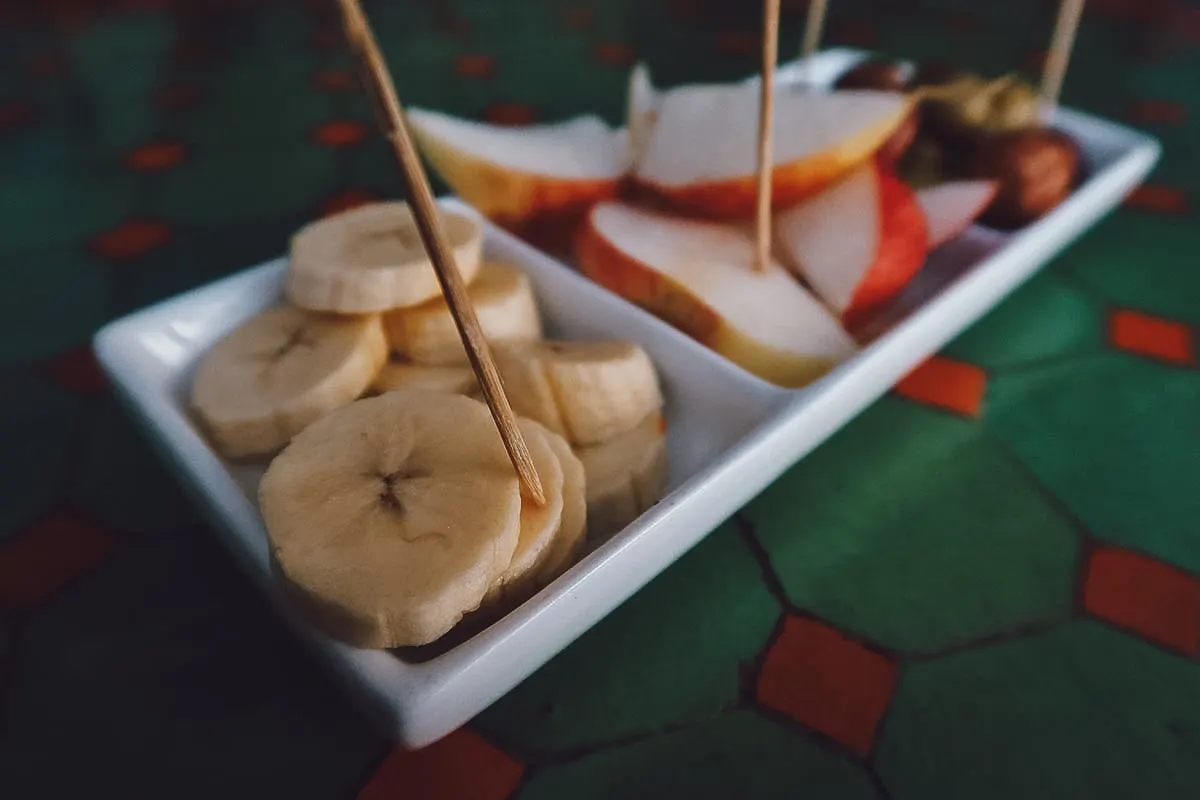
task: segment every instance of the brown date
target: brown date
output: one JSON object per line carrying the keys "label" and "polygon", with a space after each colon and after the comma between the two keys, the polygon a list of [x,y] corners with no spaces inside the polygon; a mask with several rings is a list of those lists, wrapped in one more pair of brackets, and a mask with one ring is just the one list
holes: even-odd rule
{"label": "brown date", "polygon": [[1061,203],[1073,191],[1080,166],[1079,152],[1074,142],[1063,133],[1048,128],[1031,128],[1001,133],[981,139],[974,148],[966,169],[967,177],[996,180],[998,184],[996,197],[981,219],[985,224],[1004,229],[1014,229],[1034,221]]}

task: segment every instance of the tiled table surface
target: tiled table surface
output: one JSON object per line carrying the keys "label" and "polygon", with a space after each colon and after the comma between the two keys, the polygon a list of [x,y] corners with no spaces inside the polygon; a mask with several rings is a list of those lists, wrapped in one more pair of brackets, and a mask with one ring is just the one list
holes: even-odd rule
{"label": "tiled table surface", "polygon": [[[1065,100],[1153,131],[1166,145],[1161,167],[1121,210],[557,659],[458,733],[419,753],[401,753],[366,723],[273,619],[116,405],[87,348],[90,332],[116,315],[280,253],[294,227],[325,210],[396,191],[396,180],[354,88],[329,2],[0,2],[0,797],[334,798],[831,797],[843,798],[1194,797],[1200,792],[1200,394],[1195,342],[1200,315],[1200,227],[1188,200],[1200,186],[1200,11],[1184,2],[1101,0],[1090,2]],[[715,0],[428,2],[367,2],[406,100],[496,120],[553,119],[589,109],[619,115],[628,65],[643,56],[665,83],[735,77],[755,69],[757,4]],[[983,72],[1035,68],[1050,31],[1052,2],[985,4],[956,0],[835,0],[827,43],[874,46],[900,55],[949,57]],[[798,43],[803,3],[784,2],[784,55]]]}

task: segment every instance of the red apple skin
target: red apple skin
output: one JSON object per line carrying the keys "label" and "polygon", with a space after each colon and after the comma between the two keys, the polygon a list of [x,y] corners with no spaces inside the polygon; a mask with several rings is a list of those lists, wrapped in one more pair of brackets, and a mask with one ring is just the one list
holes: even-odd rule
{"label": "red apple skin", "polygon": [[861,328],[893,301],[924,265],[929,249],[928,229],[923,212],[912,190],[887,169],[879,168],[878,178],[881,227],[878,253],[875,262],[859,284],[842,315],[843,325],[852,332]]}
{"label": "red apple skin", "polygon": [[591,225],[585,223],[579,228],[575,244],[576,260],[584,274],[598,284],[651,313],[709,347],[715,347],[721,322],[716,312],[674,281],[646,267],[611,244],[596,232]]}

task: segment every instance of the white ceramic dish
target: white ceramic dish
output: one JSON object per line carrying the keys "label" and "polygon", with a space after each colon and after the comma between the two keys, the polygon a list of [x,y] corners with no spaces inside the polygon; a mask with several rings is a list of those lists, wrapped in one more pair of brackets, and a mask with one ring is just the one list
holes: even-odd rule
{"label": "white ceramic dish", "polygon": [[[653,357],[663,379],[669,425],[670,493],[664,500],[520,608],[476,636],[431,659],[411,664],[388,652],[357,650],[327,638],[298,619],[281,603],[271,579],[266,536],[254,499],[261,467],[228,464],[214,454],[186,412],[184,402],[194,364],[207,347],[251,315],[279,300],[286,261],[279,259],[161,303],[110,324],[96,335],[95,350],[118,392],[247,569],[302,638],[312,644],[406,746],[423,747],[464,723],[538,668],[679,557],[788,468],[891,387],[903,375],[971,323],[1111,209],[1142,180],[1159,156],[1159,145],[1148,136],[1080,113],[1063,111],[1057,122],[1081,143],[1091,175],[1077,193],[1044,219],[1009,237],[976,228],[933,254],[923,273],[905,295],[887,333],[817,383],[797,392],[776,388],[748,374],[669,327],[493,226],[486,225],[485,251],[523,267],[533,280],[551,334],[568,338],[626,337],[639,341]],[[854,58],[843,50],[820,55],[810,75],[827,81]]]}

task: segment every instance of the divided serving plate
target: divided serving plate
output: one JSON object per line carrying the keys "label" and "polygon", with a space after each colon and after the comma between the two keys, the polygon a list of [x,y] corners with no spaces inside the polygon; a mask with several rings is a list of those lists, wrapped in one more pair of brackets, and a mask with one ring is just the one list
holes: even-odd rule
{"label": "divided serving plate", "polygon": [[[1120,202],[1144,178],[1160,156],[1159,144],[1149,136],[1078,112],[1060,110],[1055,122],[1080,143],[1089,172],[1086,182],[1051,214],[1013,234],[1000,234],[977,226],[938,250],[901,299],[879,338],[819,381],[801,390],[782,390],[755,377],[558,262],[484,221],[486,256],[518,265],[532,278],[549,336],[574,339],[623,338],[639,341],[657,365],[665,394],[670,475],[668,496],[621,532],[595,549],[537,596],[475,636],[424,662],[406,661],[391,652],[353,649],[314,630],[285,605],[272,579],[266,535],[255,498],[262,467],[222,461],[208,445],[185,407],[192,373],[199,357],[221,337],[258,312],[282,300],[283,257],[165,301],[109,324],[95,336],[95,350],[115,389],[246,569],[294,629],[405,746],[421,748],[457,728],[515,686],[657,575],[785,471],[891,387],[900,378],[988,310]],[[796,63],[780,68],[781,83],[800,75],[815,83],[827,83],[864,54],[836,49],[820,54],[803,72]],[[475,214],[455,199],[444,205]]]}

